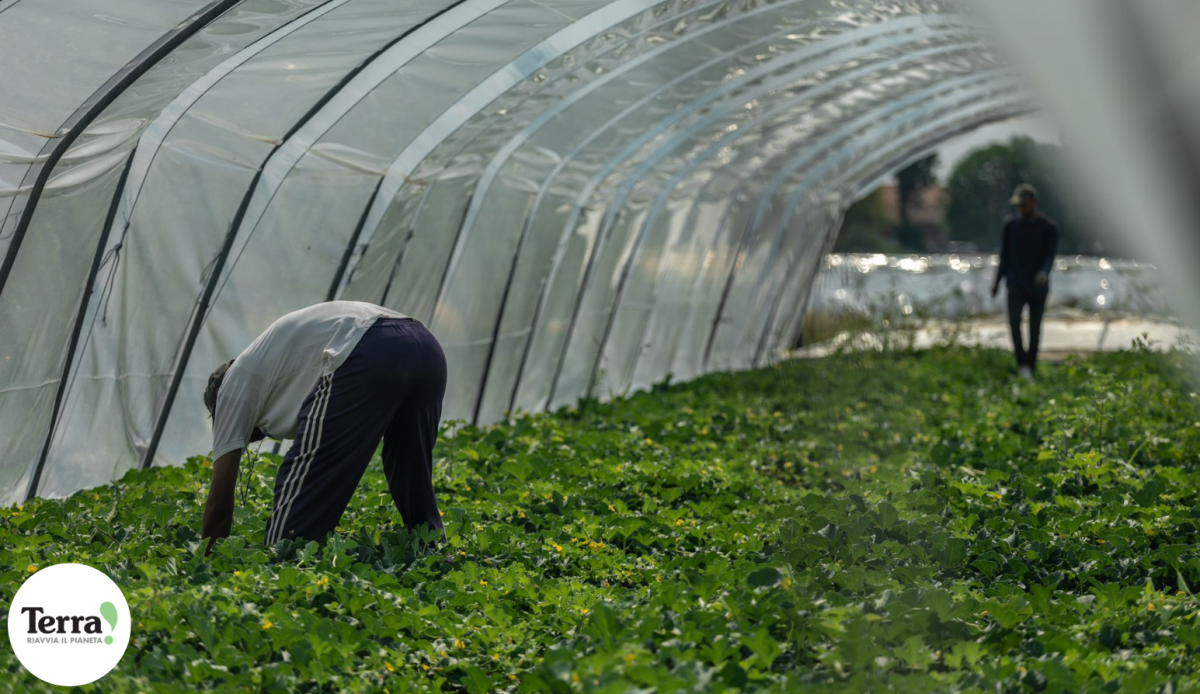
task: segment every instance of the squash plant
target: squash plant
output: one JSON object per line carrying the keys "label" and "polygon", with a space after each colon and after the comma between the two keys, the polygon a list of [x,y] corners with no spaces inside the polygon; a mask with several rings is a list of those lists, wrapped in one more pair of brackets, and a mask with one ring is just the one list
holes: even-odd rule
{"label": "squash plant", "polygon": [[[418,534],[400,528],[377,463],[368,473],[336,534],[325,542],[260,544],[278,458],[257,454],[240,487],[234,534],[205,559],[197,535],[211,462],[200,456],[179,467],[128,473],[115,483],[58,500],[38,500],[0,512],[0,611],[24,579],[48,564],[78,561],[106,571],[126,592],[136,626],[120,667],[85,691],[412,692],[952,691],[957,692],[1180,692],[1200,689],[1200,603],[1193,594],[1200,586],[1200,410],[1180,353],[1155,354],[1143,349],[1044,366],[1033,386],[1013,379],[1008,354],[980,349],[944,348],[840,355],[656,388],[650,392],[482,428],[462,427],[438,444],[437,481],[450,543],[430,552]],[[0,693],[51,690],[21,669],[5,640],[0,646]]]}

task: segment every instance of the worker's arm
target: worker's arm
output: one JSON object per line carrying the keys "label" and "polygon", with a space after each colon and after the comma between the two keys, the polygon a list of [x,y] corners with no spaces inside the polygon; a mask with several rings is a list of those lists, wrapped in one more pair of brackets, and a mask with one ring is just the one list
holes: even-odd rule
{"label": "worker's arm", "polygon": [[1045,245],[1044,250],[1045,256],[1037,274],[1037,280],[1039,284],[1044,285],[1048,282],[1048,275],[1052,268],[1056,257],[1059,238],[1059,232],[1057,226],[1051,228],[1044,242]]}
{"label": "worker's arm", "polygon": [[241,456],[244,449],[238,448],[222,455],[213,462],[213,472],[211,485],[202,521],[201,539],[209,539],[204,553],[209,554],[216,539],[228,537],[231,532],[235,502],[235,492]]}

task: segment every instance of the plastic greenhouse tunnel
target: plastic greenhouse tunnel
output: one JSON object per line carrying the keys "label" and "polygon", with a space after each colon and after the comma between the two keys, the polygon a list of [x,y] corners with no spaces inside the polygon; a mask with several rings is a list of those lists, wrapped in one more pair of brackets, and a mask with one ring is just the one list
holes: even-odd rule
{"label": "plastic greenhouse tunnel", "polygon": [[[880,0],[0,0],[0,496],[7,506],[56,499],[113,483],[131,471],[178,467],[212,449],[213,425],[203,400],[208,377],[286,313],[326,301],[357,300],[402,312],[426,325],[445,351],[448,378],[440,417],[476,431],[591,401],[610,403],[663,384],[760,369],[786,361],[801,335],[820,272],[850,206],[892,173],[978,128],[1033,115],[1054,119],[1070,143],[1075,199],[1090,201],[1090,222],[1115,237],[1135,238],[1181,297],[1198,295],[1200,134],[1195,123],[1198,5],[1185,1]],[[1189,321],[1195,302],[1179,302]]]}

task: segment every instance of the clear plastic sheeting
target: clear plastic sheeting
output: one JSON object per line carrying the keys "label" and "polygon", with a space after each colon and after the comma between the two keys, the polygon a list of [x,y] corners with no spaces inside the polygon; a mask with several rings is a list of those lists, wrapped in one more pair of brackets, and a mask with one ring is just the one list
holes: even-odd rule
{"label": "clear plastic sheeting", "polygon": [[[427,323],[444,346],[451,367],[444,417],[487,423],[516,410],[538,410],[722,370],[769,364],[797,333],[819,259],[860,187],[951,135],[1034,108],[975,18],[945,0],[777,0],[657,2],[652,0],[226,0],[222,3],[110,0],[103,16],[72,0],[18,0],[0,4],[0,254],[0,495],[10,502],[31,494],[60,495],[108,481],[133,467],[177,463],[210,447],[209,423],[199,397],[211,368],[235,355],[282,313],[332,298],[360,299],[394,307]],[[55,137],[82,112],[85,129],[51,162]],[[66,34],[89,37],[62,47]]]}

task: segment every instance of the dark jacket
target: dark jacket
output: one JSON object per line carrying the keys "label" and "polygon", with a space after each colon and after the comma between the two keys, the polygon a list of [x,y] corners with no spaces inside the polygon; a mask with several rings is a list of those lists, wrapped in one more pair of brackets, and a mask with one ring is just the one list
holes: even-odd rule
{"label": "dark jacket", "polygon": [[997,279],[1004,277],[1010,290],[1018,289],[1030,294],[1040,295],[1048,292],[1049,284],[1038,286],[1034,280],[1038,272],[1050,273],[1056,254],[1059,236],[1058,226],[1053,220],[1040,214],[1037,219],[1027,223],[1019,216],[1010,216],[1004,221]]}

